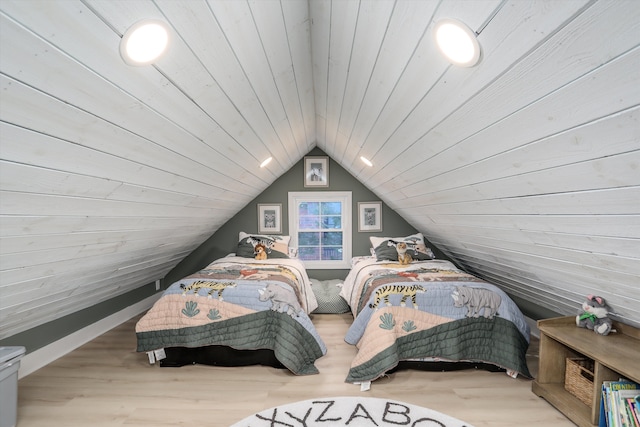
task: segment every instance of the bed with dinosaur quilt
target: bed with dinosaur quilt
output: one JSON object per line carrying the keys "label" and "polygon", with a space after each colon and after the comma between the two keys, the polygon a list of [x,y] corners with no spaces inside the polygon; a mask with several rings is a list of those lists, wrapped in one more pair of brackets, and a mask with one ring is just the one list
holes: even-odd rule
{"label": "bed with dinosaur quilt", "polygon": [[[365,383],[375,380],[406,362],[429,364],[449,364],[453,370],[458,365],[482,364],[505,372],[515,378],[518,374],[531,379],[525,357],[529,342],[529,327],[518,307],[501,289],[457,268],[449,261],[432,259],[433,255],[421,240],[420,234],[403,238],[371,238],[375,253],[371,256],[355,258],[340,295],[349,303],[354,320],[347,333],[344,341],[357,347],[358,351],[352,363],[345,382]],[[399,263],[395,245],[405,240],[412,256],[408,262]]]}
{"label": "bed with dinosaur quilt", "polygon": [[265,242],[264,236],[243,237],[241,232],[240,238],[250,245],[249,250],[213,261],[203,269],[170,285],[161,297],[136,325],[137,351],[147,353],[151,362],[159,360],[161,366],[179,366],[195,363],[224,366],[240,366],[258,364],[286,368],[296,375],[318,374],[314,362],[326,353],[326,347],[312,323],[308,314],[318,306],[311,285],[302,261],[286,257],[286,248],[282,251],[273,250],[277,245],[268,244],[269,258],[260,260],[253,258],[256,243]]}

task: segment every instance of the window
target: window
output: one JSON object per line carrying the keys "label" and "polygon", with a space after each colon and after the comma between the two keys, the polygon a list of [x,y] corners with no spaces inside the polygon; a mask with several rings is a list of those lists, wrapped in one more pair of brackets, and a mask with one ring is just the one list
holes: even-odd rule
{"label": "window", "polygon": [[298,258],[304,263],[306,268],[316,269],[349,268],[351,257],[351,223],[352,219],[351,210],[351,192],[321,192],[290,192],[288,197],[289,227],[291,238],[290,246],[298,247]]}

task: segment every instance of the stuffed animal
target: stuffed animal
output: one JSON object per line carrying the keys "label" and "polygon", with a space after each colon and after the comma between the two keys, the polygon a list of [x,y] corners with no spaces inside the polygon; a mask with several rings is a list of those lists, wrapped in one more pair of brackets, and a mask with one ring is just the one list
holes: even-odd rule
{"label": "stuffed animal", "polygon": [[270,310],[286,313],[292,317],[297,317],[304,312],[293,291],[286,289],[281,286],[270,283],[266,285],[266,287],[258,290],[259,294],[259,300],[265,302],[263,301],[271,300],[272,305]]}
{"label": "stuffed animal", "polygon": [[411,256],[407,252],[407,247],[406,243],[402,242],[398,242],[400,243],[397,243],[396,248],[398,255],[398,260],[401,265],[405,265],[409,264],[413,261]]}
{"label": "stuffed animal", "polygon": [[612,321],[608,316],[608,308],[604,299],[600,296],[588,295],[586,300],[582,304],[582,310],[580,314],[576,316],[576,323],[578,327],[586,328],[592,330],[597,334],[602,335],[608,335],[612,330]]}
{"label": "stuffed animal", "polygon": [[260,243],[258,243],[254,248],[255,259],[258,260],[266,260],[267,258],[267,250],[265,245]]}

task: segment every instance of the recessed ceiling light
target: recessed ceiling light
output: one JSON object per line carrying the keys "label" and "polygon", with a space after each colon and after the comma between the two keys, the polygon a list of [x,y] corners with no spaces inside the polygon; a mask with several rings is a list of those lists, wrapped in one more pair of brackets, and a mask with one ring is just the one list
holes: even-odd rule
{"label": "recessed ceiling light", "polygon": [[371,161],[365,157],[363,156],[360,157],[360,158],[363,163],[369,167],[372,167],[373,165]]}
{"label": "recessed ceiling light", "polygon": [[136,23],[129,28],[122,37],[120,44],[120,54],[126,64],[137,66],[146,65],[151,63],[158,59],[167,49],[169,42],[169,28],[166,22],[158,20],[144,20]]}
{"label": "recessed ceiling light", "polygon": [[264,168],[266,166],[271,162],[273,158],[271,157],[270,157],[266,159],[260,164],[260,168]]}
{"label": "recessed ceiling light", "polygon": [[463,23],[459,21],[451,19],[444,19],[437,22],[434,28],[434,36],[438,47],[445,57],[454,64],[465,67],[471,67],[475,65],[479,62],[481,54],[481,50],[475,33],[467,26]]}

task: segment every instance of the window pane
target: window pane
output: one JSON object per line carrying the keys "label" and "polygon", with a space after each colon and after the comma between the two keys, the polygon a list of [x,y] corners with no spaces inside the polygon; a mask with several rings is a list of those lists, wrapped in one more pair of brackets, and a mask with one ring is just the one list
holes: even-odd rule
{"label": "window pane", "polygon": [[322,260],[342,260],[342,252],[343,252],[341,248],[333,247],[323,247],[322,250]]}
{"label": "window pane", "polygon": [[320,233],[316,232],[299,232],[298,235],[298,247],[307,246],[316,246],[320,245]]}
{"label": "window pane", "polygon": [[298,256],[308,267],[323,269],[348,267],[351,251],[351,192],[289,192],[290,219],[294,221],[290,225],[290,232],[298,249]]}
{"label": "window pane", "polygon": [[319,247],[299,247],[298,257],[302,260],[319,260],[320,258],[320,252]]}
{"label": "window pane", "polygon": [[317,216],[302,216],[300,217],[299,218],[299,229],[312,229],[316,230],[320,227],[319,221],[319,217]]}
{"label": "window pane", "polygon": [[322,228],[325,229],[340,229],[342,224],[342,218],[339,216],[324,216],[326,217],[322,217]]}
{"label": "window pane", "polygon": [[341,232],[323,232],[322,235],[322,245],[325,246],[342,246],[342,239],[343,233]]}
{"label": "window pane", "polygon": [[311,215],[318,215],[320,212],[320,203],[318,202],[304,202],[299,204],[299,214],[300,216]]}
{"label": "window pane", "polygon": [[323,202],[322,205],[322,215],[341,215],[342,213],[342,203],[340,202]]}

